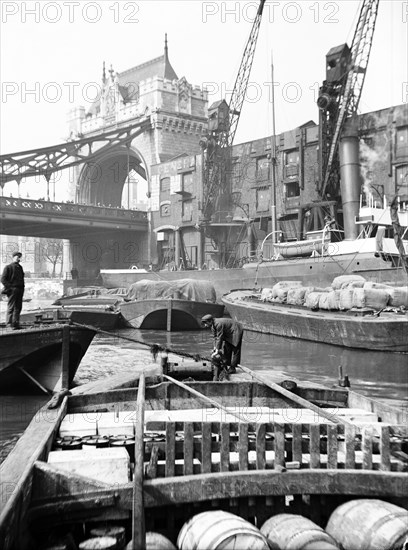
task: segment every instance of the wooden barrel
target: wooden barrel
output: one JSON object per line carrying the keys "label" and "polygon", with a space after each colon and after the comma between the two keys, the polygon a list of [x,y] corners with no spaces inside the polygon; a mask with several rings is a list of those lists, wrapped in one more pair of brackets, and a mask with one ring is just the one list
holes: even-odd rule
{"label": "wooden barrel", "polygon": [[113,537],[94,537],[84,541],[79,544],[79,550],[117,550],[117,540]]}
{"label": "wooden barrel", "polygon": [[326,527],[326,531],[346,550],[364,550],[370,548],[381,548],[381,550],[388,550],[401,547],[408,536],[408,510],[387,502],[375,499],[356,499],[341,505],[333,512]]}
{"label": "wooden barrel", "polygon": [[[171,541],[161,534],[154,532],[146,532],[146,550],[177,550]],[[126,546],[126,550],[133,550],[133,545],[131,540]]]}
{"label": "wooden barrel", "polygon": [[124,548],[126,544],[126,532],[125,527],[114,525],[107,526],[95,527],[91,529],[90,534],[93,537],[111,537],[116,539],[116,547],[118,550]]}
{"label": "wooden barrel", "polygon": [[300,515],[290,514],[278,514],[270,518],[262,525],[261,532],[268,540],[271,546],[275,550],[335,550],[339,548],[334,539],[320,527],[310,520]]}
{"label": "wooden barrel", "polygon": [[233,548],[249,550],[268,550],[269,546],[267,540],[255,526],[240,517],[224,511],[208,511],[196,515],[183,526],[178,536],[177,545],[180,550],[222,550],[226,548]]}

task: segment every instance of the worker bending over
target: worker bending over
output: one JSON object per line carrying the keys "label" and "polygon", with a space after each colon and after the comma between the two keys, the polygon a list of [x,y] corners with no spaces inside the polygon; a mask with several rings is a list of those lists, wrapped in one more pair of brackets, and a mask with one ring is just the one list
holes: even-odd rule
{"label": "worker bending over", "polygon": [[212,315],[208,314],[202,317],[202,324],[206,327],[211,328],[214,338],[214,349],[212,353],[212,357],[221,356],[223,359],[227,373],[232,374],[236,372],[236,366],[240,363],[241,355],[241,350],[243,331],[241,324],[229,318],[214,318]]}

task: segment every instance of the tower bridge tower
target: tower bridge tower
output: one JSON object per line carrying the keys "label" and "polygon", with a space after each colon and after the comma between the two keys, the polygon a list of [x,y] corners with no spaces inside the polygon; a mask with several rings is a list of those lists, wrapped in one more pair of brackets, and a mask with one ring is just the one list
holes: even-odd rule
{"label": "tower bridge tower", "polygon": [[[189,83],[185,77],[179,77],[170,62],[166,35],[163,55],[121,72],[115,72],[112,66],[107,72],[104,62],[100,92],[97,98],[88,110],[81,106],[74,108],[69,114],[68,126],[71,138],[95,136],[113,129],[124,127],[148,118],[150,122],[148,129],[133,139],[130,144],[113,147],[96,162],[78,166],[69,190],[71,200],[85,204],[130,208],[136,207],[131,200],[132,195],[137,195],[143,209],[149,210],[150,197],[159,195],[160,181],[151,177],[151,167],[184,154],[193,155],[201,152],[199,143],[207,128],[207,91]],[[149,227],[145,233],[138,232],[134,239],[137,244],[137,252],[130,260],[124,249],[128,248],[133,238],[128,234],[122,236],[114,235],[115,243],[110,239],[107,248],[112,251],[102,259],[99,267],[109,268],[130,267],[129,264],[146,265],[150,263],[156,247],[151,241],[153,233],[152,218],[149,212]],[[73,263],[81,262],[81,258],[72,258]]]}
{"label": "tower bridge tower", "polygon": [[[170,63],[166,35],[163,55],[119,73],[111,69],[107,72],[104,63],[100,93],[87,112],[84,107],[77,107],[70,111],[68,123],[70,134],[73,138],[92,135],[108,131],[113,128],[123,127],[149,116],[151,123],[150,129],[135,138],[128,148],[123,146],[113,150],[96,164],[79,167],[75,179],[76,184],[70,191],[71,199],[89,204],[102,204],[116,206],[121,206],[122,192],[127,180],[128,173],[133,170],[146,182],[148,196],[152,191],[149,180],[150,166],[163,162],[182,154],[195,154],[200,152],[199,142],[207,127],[207,92],[199,87],[191,85],[183,75],[180,79]],[[123,206],[128,206],[124,195]]]}

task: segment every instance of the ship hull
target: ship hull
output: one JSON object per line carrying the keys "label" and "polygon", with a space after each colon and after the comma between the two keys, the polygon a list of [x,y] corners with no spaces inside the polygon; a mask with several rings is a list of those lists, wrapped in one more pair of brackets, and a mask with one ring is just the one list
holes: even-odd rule
{"label": "ship hull", "polygon": [[324,343],[351,348],[393,352],[408,352],[408,315],[385,312],[379,315],[365,315],[350,311],[329,311],[323,310],[313,311],[303,306],[294,306],[286,304],[263,302],[259,294],[248,291],[236,291],[223,297],[223,301],[233,319],[241,324],[244,329],[263,333]]}
{"label": "ship hull", "polygon": [[280,260],[246,264],[243,268],[208,270],[176,271],[164,271],[139,274],[132,270],[101,270],[103,285],[108,288],[115,288],[123,286],[128,286],[142,279],[174,281],[187,276],[193,280],[205,279],[212,283],[218,296],[226,293],[233,289],[259,287],[269,287],[282,280],[298,280],[307,285],[329,286],[336,276],[348,274],[360,274],[368,281],[401,285],[407,284],[407,278],[402,268],[398,267],[393,267],[391,263],[371,253],[350,253],[339,256],[325,256]]}

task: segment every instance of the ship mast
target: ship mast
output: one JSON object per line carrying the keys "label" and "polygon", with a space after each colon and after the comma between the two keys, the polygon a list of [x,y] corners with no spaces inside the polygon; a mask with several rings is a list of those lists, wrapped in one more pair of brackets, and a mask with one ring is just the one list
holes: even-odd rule
{"label": "ship mast", "polygon": [[272,244],[277,243],[277,227],[276,204],[276,140],[275,111],[274,79],[274,73],[273,52],[271,52],[271,71],[272,93],[271,97],[272,107],[272,130],[271,155],[271,193],[270,200]]}

